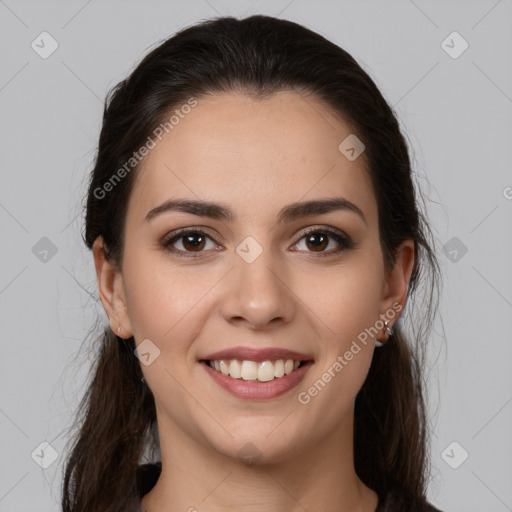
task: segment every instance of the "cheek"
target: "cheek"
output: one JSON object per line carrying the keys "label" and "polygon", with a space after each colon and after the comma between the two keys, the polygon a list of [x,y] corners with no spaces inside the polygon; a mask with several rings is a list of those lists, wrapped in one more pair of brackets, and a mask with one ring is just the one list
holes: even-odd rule
{"label": "cheek", "polygon": [[308,279],[301,284],[298,294],[300,298],[307,297],[304,301],[311,311],[315,313],[321,332],[325,334],[324,339],[337,340],[334,344],[336,348],[341,349],[346,342],[356,337],[367,328],[372,327],[379,318],[383,277],[382,266],[375,260],[370,261],[364,254],[358,253],[346,264],[315,272],[309,272]]}
{"label": "cheek", "polygon": [[[317,342],[321,347],[321,356],[311,381],[307,385],[315,388],[302,389],[312,398],[317,393],[323,395],[316,403],[328,407],[330,400],[338,405],[331,411],[334,415],[349,406],[364,382],[372,360],[374,339],[378,332],[380,310],[384,268],[381,260],[378,246],[372,246],[353,254],[344,264],[312,274],[308,277],[309,287],[309,295],[305,295],[307,287],[303,286],[300,296],[308,296],[308,305],[315,315],[311,315],[318,327],[319,336]],[[324,386],[329,389],[323,392]]]}
{"label": "cheek", "polygon": [[186,331],[190,339],[191,320],[197,313],[197,308],[207,291],[213,287],[216,281],[212,273],[177,265],[160,257],[156,258],[143,252],[137,253],[132,250],[130,256],[126,258],[124,265],[128,310],[135,338],[138,342],[146,338],[152,339],[162,349],[168,344],[166,340],[173,339],[173,347],[179,348],[179,340],[185,338],[178,333]]}
{"label": "cheek", "polygon": [[[321,356],[310,376],[299,389],[297,397],[298,403],[311,413],[304,416],[300,428],[313,433],[319,428],[314,419],[320,414],[323,419],[322,432],[326,432],[340,422],[340,418],[349,415],[352,405],[368,374],[372,359],[375,332],[370,330],[379,319],[380,293],[382,285],[382,272],[377,262],[373,261],[373,268],[362,256],[354,263],[330,272],[328,280],[317,277],[313,288],[314,294],[311,300],[312,309],[316,314],[312,318],[318,317],[317,325],[322,331],[317,341],[321,348]],[[320,285],[324,287],[323,294]]]}

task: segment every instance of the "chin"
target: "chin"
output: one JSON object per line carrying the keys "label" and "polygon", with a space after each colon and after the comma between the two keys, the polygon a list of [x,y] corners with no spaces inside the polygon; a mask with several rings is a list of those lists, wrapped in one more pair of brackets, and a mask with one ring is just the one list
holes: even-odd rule
{"label": "chin", "polygon": [[245,433],[240,430],[236,430],[239,434],[232,437],[223,436],[222,440],[218,439],[210,439],[208,443],[213,449],[222,455],[231,459],[236,459],[247,465],[270,465],[284,462],[292,458],[297,455],[299,446],[305,446],[304,439],[295,439],[291,433],[290,425],[278,432],[279,428],[276,429],[276,421],[270,429],[266,426],[255,431],[254,426]]}

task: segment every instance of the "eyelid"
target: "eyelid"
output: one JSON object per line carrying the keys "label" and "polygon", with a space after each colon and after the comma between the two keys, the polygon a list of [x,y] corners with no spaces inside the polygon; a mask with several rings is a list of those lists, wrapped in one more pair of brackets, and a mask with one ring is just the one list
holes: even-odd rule
{"label": "eyelid", "polygon": [[330,226],[318,225],[314,225],[306,228],[301,232],[300,237],[302,237],[312,232],[317,232],[317,231],[336,234],[342,237],[348,238],[348,235],[343,231],[341,229]]}

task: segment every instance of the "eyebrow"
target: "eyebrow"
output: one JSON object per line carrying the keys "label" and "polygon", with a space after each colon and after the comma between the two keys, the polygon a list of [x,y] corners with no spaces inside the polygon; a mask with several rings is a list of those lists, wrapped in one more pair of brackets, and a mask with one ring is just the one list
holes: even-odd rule
{"label": "eyebrow", "polygon": [[[362,211],[356,204],[342,197],[335,198],[312,200],[304,202],[298,202],[287,205],[281,209],[278,215],[278,223],[290,222],[296,219],[312,215],[326,214],[335,211],[349,211],[357,214],[367,225],[367,221]],[[229,208],[221,204],[201,200],[181,199],[170,199],[149,211],[145,218],[146,221],[150,221],[160,215],[167,212],[176,211],[219,220],[232,221],[236,218]]]}

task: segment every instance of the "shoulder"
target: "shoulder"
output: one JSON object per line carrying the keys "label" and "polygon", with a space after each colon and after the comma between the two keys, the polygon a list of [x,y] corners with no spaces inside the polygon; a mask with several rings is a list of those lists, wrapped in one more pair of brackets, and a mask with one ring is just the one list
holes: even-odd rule
{"label": "shoulder", "polygon": [[376,512],[443,512],[424,500],[414,504],[409,503],[397,492],[390,491],[380,505]]}

